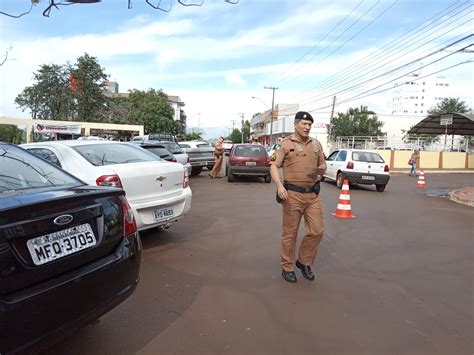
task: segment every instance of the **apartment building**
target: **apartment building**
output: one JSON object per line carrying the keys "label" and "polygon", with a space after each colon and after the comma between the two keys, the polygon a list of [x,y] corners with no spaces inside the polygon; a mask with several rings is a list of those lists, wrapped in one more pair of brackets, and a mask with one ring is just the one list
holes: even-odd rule
{"label": "apartment building", "polygon": [[407,115],[426,116],[429,110],[438,104],[445,98],[450,97],[451,88],[451,84],[448,78],[444,77],[427,77],[421,78],[422,73],[414,73],[395,83],[392,93],[391,111],[393,115]]}

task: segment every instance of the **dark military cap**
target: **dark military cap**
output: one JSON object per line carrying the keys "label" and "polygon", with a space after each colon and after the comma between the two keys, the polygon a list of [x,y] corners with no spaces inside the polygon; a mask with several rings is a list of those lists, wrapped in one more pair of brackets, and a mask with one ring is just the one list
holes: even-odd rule
{"label": "dark military cap", "polygon": [[307,120],[312,122],[312,123],[314,122],[313,118],[308,112],[300,111],[296,113],[294,121],[303,120]]}

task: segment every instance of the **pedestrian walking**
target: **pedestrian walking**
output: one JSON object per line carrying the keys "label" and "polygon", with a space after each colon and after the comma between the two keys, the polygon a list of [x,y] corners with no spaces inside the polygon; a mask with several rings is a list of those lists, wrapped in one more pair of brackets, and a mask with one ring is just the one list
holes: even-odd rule
{"label": "pedestrian walking", "polygon": [[[282,203],[283,217],[283,227],[281,243],[281,261],[282,275],[285,280],[292,283],[297,282],[295,267],[299,268],[304,278],[313,282],[315,276],[311,268],[314,263],[324,230],[322,209],[319,195],[320,187],[320,179],[326,170],[326,164],[320,142],[314,138],[308,137],[314,120],[309,113],[301,111],[295,114],[294,125],[294,133],[281,141],[281,148],[273,153],[271,157],[271,176],[277,187],[277,201]],[[301,243],[298,254],[298,258],[295,263],[295,251],[298,231],[302,216],[304,220],[306,233]],[[284,182],[280,180],[279,168],[283,168]]]}
{"label": "pedestrian walking", "polygon": [[223,158],[224,149],[223,146],[224,138],[220,137],[218,141],[216,143],[214,148],[215,162],[213,168],[210,173],[209,175],[211,179],[216,178],[221,178],[220,172],[221,170]]}
{"label": "pedestrian walking", "polygon": [[419,162],[420,156],[419,149],[415,149],[410,158],[409,163],[411,165],[411,169],[409,175],[410,176],[417,176],[417,170],[416,172],[417,165]]}

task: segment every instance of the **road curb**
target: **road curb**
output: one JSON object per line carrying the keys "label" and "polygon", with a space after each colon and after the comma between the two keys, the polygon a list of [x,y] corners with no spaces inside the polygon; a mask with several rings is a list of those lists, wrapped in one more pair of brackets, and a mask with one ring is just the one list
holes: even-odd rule
{"label": "road curb", "polygon": [[448,199],[454,201],[454,202],[467,205],[471,207],[474,207],[474,188],[470,187],[466,188],[464,188],[452,191],[448,193]]}

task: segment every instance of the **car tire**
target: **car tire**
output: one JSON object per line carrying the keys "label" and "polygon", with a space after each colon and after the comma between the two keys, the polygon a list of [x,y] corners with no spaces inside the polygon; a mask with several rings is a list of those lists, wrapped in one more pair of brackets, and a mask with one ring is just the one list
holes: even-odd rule
{"label": "car tire", "polygon": [[235,181],[234,176],[232,173],[228,172],[228,182],[233,182]]}
{"label": "car tire", "polygon": [[377,184],[375,185],[376,187],[377,192],[383,192],[385,190],[386,186],[387,185]]}
{"label": "car tire", "polygon": [[265,183],[270,183],[272,179],[271,180],[271,175],[267,175],[264,177]]}
{"label": "car tire", "polygon": [[191,174],[191,176],[199,175],[202,171],[202,167],[192,167]]}
{"label": "car tire", "polygon": [[342,173],[343,172],[338,172],[336,179],[336,186],[338,189],[342,189],[342,188],[344,181],[344,177]]}
{"label": "car tire", "polygon": [[207,166],[207,169],[210,171],[213,169],[214,165],[211,165]]}

